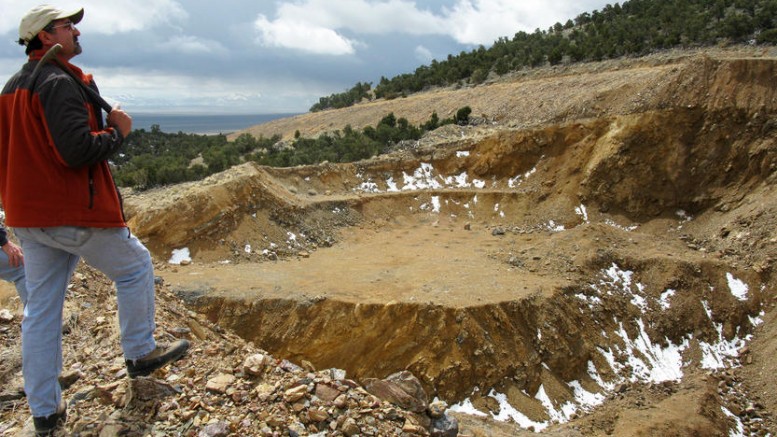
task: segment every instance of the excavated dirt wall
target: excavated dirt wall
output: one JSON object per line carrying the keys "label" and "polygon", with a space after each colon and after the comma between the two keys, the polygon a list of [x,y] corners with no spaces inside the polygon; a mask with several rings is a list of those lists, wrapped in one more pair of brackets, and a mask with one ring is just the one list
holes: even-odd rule
{"label": "excavated dirt wall", "polygon": [[[173,249],[189,248],[194,263],[164,271],[163,276],[194,308],[274,354],[323,368],[340,367],[356,378],[383,377],[401,369],[411,370],[432,394],[453,403],[465,401],[496,416],[506,414],[501,396],[535,426],[569,420],[585,408],[580,396],[612,393],[618,384],[673,381],[734,363],[774,295],[777,123],[774,60],[723,60],[703,57],[693,62],[638,69],[639,83],[625,81],[626,70],[597,76],[592,94],[576,97],[531,128],[448,128],[445,140],[424,140],[388,155],[357,163],[274,169],[245,164],[208,180],[143,195],[143,202],[130,198],[131,225],[159,258],[167,259]],[[684,425],[687,432],[722,432],[728,419],[714,405],[719,395],[700,390],[657,396],[655,405],[695,402],[697,414]],[[666,416],[641,431],[657,433],[683,421]],[[620,426],[615,418],[600,426],[612,433]],[[607,80],[617,81],[609,92],[602,87]]]}
{"label": "excavated dirt wall", "polygon": [[[193,228],[188,238],[226,239],[241,220],[240,216],[263,210],[274,226],[306,227],[306,222],[321,213],[329,226],[339,226],[338,213],[325,213],[341,206],[352,210],[347,215],[367,221],[391,219],[393,215],[413,214],[412,205],[427,203],[433,196],[440,199],[440,216],[452,216],[494,224],[507,223],[518,226],[541,222],[543,217],[551,217],[565,227],[581,225],[582,218],[574,213],[575,206],[583,203],[604,212],[619,213],[636,224],[663,215],[673,215],[678,208],[697,215],[717,203],[728,186],[746,187],[761,183],[773,167],[774,154],[767,153],[766,147],[750,147],[755,144],[774,145],[767,118],[739,132],[733,130],[748,118],[737,111],[726,116],[717,113],[707,117],[699,109],[679,109],[666,112],[642,114],[544,128],[536,130],[503,132],[472,145],[455,144],[447,149],[436,148],[434,157],[422,150],[414,157],[354,165],[334,166],[285,170],[272,170],[248,166],[248,175],[227,182],[218,188],[227,194],[228,208],[213,200],[221,197],[209,190],[210,203],[199,196],[190,197],[191,205],[214,205],[214,218]],[[434,168],[432,179],[454,176],[462,172],[485,181],[483,190],[433,187],[418,191],[389,193],[388,180],[401,180],[403,174],[411,173],[426,162]],[[170,233],[171,222],[159,222],[159,228],[145,227],[141,222],[139,228],[164,231],[179,243],[188,243],[180,234]],[[206,207],[197,216],[184,207],[171,221],[178,223],[207,215]],[[296,321],[280,329],[256,329],[260,332],[283,332],[283,338],[292,338]],[[535,171],[519,188],[511,189],[508,179],[530,172]],[[347,197],[364,180],[370,181],[372,191]],[[317,320],[323,317],[308,315],[297,320]],[[375,363],[367,359],[362,369],[373,368]],[[229,316],[221,313],[217,318],[226,324]],[[241,328],[240,332],[248,337],[253,329]],[[265,308],[259,307],[251,318],[263,313]],[[267,228],[259,227],[255,231],[269,234]],[[493,205],[500,205],[501,216],[495,212]],[[270,338],[262,339],[275,344],[283,343]],[[151,238],[157,245],[165,239]],[[365,344],[386,344],[365,340]],[[710,125],[718,127],[708,134]],[[389,311],[386,320],[394,318]]]}
{"label": "excavated dirt wall", "polygon": [[[724,336],[729,339],[752,332],[753,327],[749,318],[758,314],[761,308],[761,296],[758,292],[746,302],[737,301],[727,290],[726,275],[732,270],[724,262],[702,259],[678,260],[669,255],[643,256],[660,252],[647,241],[639,241],[639,251],[622,253],[604,250],[589,252],[573,261],[577,269],[563,285],[550,289],[522,290],[522,284],[516,280],[515,290],[504,290],[505,301],[454,308],[432,303],[391,302],[384,304],[346,302],[312,295],[306,300],[274,298],[257,300],[213,293],[187,294],[197,309],[240,335],[293,360],[308,360],[318,368],[341,367],[357,378],[382,377],[401,369],[408,369],[420,377],[430,391],[441,398],[458,401],[470,394],[474,387],[516,387],[532,394],[550,378],[566,381],[583,380],[591,386],[588,363],[592,362],[604,377],[615,378],[598,348],[612,348],[616,332],[623,327],[632,339],[640,336],[637,320],[643,319],[649,337],[663,343],[681,344],[689,335],[697,341],[716,342],[719,334],[705,312],[702,301],[706,301],[714,321],[722,324]],[[592,244],[596,239],[607,239],[614,245],[634,245],[625,231],[616,236],[605,225],[585,225],[547,243],[559,254],[571,253],[571,242]],[[634,298],[616,283],[606,285],[612,288],[604,293],[594,290],[606,279],[602,273],[614,265],[634,273],[633,282],[642,284],[641,295],[650,303],[643,309],[629,303]],[[658,305],[662,293],[670,289],[676,291],[671,311],[664,311]],[[738,276],[756,290],[762,285],[759,276],[737,271]],[[583,296],[598,300],[593,306]],[[556,398],[560,402],[572,394]]]}
{"label": "excavated dirt wall", "polygon": [[[702,212],[720,200],[732,185],[747,190],[760,183],[774,170],[775,158],[773,152],[777,122],[768,116],[752,116],[737,110],[708,114],[696,109],[675,109],[543,128],[538,130],[501,132],[473,144],[457,143],[433,151],[417,150],[400,157],[356,164],[276,170],[247,165],[226,181],[215,181],[174,198],[175,208],[164,204],[137,214],[130,206],[131,223],[158,254],[189,243],[199,248],[233,235],[249,214],[262,218],[263,226],[246,225],[257,232],[283,239],[286,226],[314,232],[303,223],[321,213],[336,225],[353,224],[360,216],[348,217],[352,212],[367,213],[367,221],[373,208],[380,217],[387,215],[382,204],[401,205],[408,196],[441,196],[450,201],[443,206],[446,213],[467,215],[474,219],[492,220],[493,212],[463,207],[475,194],[503,207],[515,223],[537,221],[541,216],[554,216],[553,209],[565,211],[554,218],[567,226],[579,221],[568,208],[558,208],[565,203],[573,207],[582,203],[625,216],[638,223],[681,209],[693,214]],[[450,178],[464,174],[471,181],[481,179],[485,187],[476,191],[450,184],[413,191],[390,191],[387,181],[397,182],[427,164],[435,170],[427,178]],[[336,210],[341,205],[348,214],[330,214],[320,212]],[[331,236],[321,236],[314,243],[331,242]],[[359,185],[371,184],[367,192]]]}

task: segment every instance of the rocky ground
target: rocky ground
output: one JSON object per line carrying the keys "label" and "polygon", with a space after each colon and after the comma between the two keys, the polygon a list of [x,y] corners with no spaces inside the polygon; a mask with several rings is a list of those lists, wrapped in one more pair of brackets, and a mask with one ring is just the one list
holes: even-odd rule
{"label": "rocky ground", "polygon": [[[188,309],[162,284],[158,284],[157,339],[164,342],[186,337],[193,347],[185,358],[147,378],[128,379],[118,344],[117,308],[112,298],[112,284],[101,274],[81,265],[71,285],[63,323],[65,365],[60,380],[68,406],[67,435],[94,436],[188,435],[193,436],[258,435],[394,435],[417,432],[435,427],[444,433],[454,424],[446,415],[444,403],[430,401],[417,380],[411,375],[399,373],[384,380],[367,381],[382,398],[392,400],[394,404],[372,395],[340,369],[316,370],[309,362],[301,361],[300,365],[278,358],[208,321]],[[0,397],[0,435],[32,435],[19,372],[20,354],[19,312],[5,309],[1,315],[0,336],[3,345],[0,373],[3,382]],[[407,395],[400,387],[412,387],[414,396]],[[14,307],[13,298],[7,298],[6,307]]]}
{"label": "rocky ground", "polygon": [[[372,125],[389,112],[418,124],[435,111],[443,117],[468,104],[477,115],[474,126],[446,126],[388,155],[357,163],[274,169],[245,164],[203,181],[125,196],[131,226],[157,257],[160,339],[189,338],[194,344],[192,354],[155,378],[129,383],[118,350],[111,284],[84,265],[72,283],[65,316],[65,393],[71,404],[70,432],[79,435],[530,435],[766,435],[776,433],[774,384],[776,339],[774,278],[777,145],[777,59],[774,49],[745,47],[659,54],[647,58],[535,70],[478,87],[432,91],[407,98],[279,120],[251,129],[255,135],[308,135],[342,127]],[[19,308],[8,289],[0,289],[2,355],[0,434],[15,435],[29,415],[19,390]]]}

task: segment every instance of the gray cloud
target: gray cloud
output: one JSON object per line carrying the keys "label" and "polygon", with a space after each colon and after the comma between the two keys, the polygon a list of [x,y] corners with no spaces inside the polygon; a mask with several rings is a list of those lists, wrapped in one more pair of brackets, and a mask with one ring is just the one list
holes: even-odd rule
{"label": "gray cloud", "polygon": [[[138,0],[131,2],[96,0],[53,2],[62,8],[85,7],[85,19],[78,26],[85,52],[73,61],[95,76],[103,93],[130,111],[187,112],[234,112],[249,113],[304,112],[321,97],[348,89],[357,82],[376,82],[381,78],[414,71],[418,66],[475,48],[479,44],[487,46],[501,36],[511,37],[520,30],[529,32],[604,6],[605,1],[537,0],[432,0],[421,2],[405,0],[289,0],[271,1],[239,0],[223,3],[201,0]],[[18,0],[0,0],[0,76],[8,78],[24,63],[23,48],[15,44],[20,17],[40,1]]]}

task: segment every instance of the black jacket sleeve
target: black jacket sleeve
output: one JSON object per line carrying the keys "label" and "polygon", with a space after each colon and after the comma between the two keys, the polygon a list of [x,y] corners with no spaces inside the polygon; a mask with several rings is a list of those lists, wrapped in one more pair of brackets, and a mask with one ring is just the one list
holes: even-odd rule
{"label": "black jacket sleeve", "polygon": [[55,145],[60,156],[66,165],[73,167],[90,166],[110,158],[119,150],[123,142],[123,137],[116,129],[93,131],[89,123],[89,111],[94,111],[97,117],[98,125],[102,128],[102,114],[100,109],[95,107],[86,94],[72,78],[55,66],[50,66],[47,70],[47,75],[45,80],[40,86],[38,95],[44,111],[44,116]]}

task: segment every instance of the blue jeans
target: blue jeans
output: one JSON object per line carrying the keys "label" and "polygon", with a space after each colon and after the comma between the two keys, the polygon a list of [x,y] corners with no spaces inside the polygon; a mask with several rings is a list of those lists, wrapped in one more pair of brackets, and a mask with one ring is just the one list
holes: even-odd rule
{"label": "blue jeans", "polygon": [[22,303],[22,305],[25,305],[27,300],[27,291],[25,277],[24,266],[20,265],[16,267],[10,266],[8,258],[4,251],[0,250],[0,279],[12,282],[15,286]]}
{"label": "blue jeans", "polygon": [[65,296],[72,274],[81,258],[113,280],[116,286],[122,350],[126,359],[140,359],[156,348],[153,333],[155,329],[154,274],[150,254],[143,244],[125,228],[93,228],[64,226],[49,228],[15,228],[14,232],[20,241],[24,253],[27,284],[27,298],[22,325],[22,349],[24,385],[32,416],[47,416],[55,413],[61,398],[61,391],[58,378],[62,368],[62,321]]}

